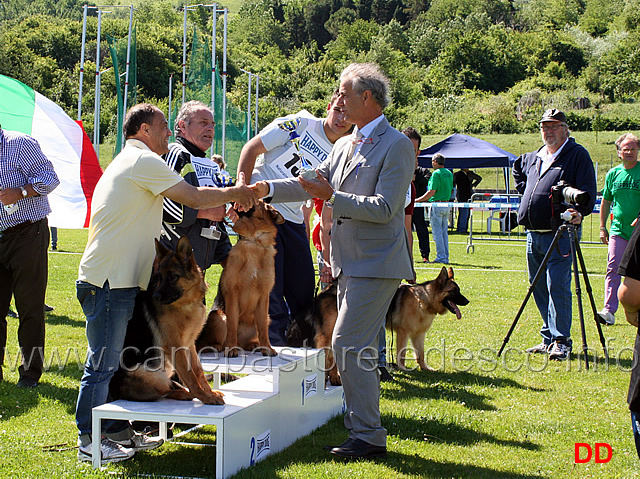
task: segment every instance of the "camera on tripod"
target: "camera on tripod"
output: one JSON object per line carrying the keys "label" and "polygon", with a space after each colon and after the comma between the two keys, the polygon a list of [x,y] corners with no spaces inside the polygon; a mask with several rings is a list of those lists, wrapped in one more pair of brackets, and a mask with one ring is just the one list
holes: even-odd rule
{"label": "camera on tripod", "polygon": [[551,193],[552,203],[558,205],[556,204],[566,203],[572,205],[588,206],[590,195],[588,192],[572,187],[564,180],[560,180],[556,185],[552,186]]}

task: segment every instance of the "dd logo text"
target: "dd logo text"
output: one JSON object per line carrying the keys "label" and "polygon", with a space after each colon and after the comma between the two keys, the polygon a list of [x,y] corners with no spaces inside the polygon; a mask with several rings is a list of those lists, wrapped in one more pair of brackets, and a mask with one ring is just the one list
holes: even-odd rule
{"label": "dd logo text", "polygon": [[587,463],[591,461],[595,450],[595,463],[608,463],[612,458],[612,447],[607,443],[597,443],[594,444],[593,448],[588,443],[575,443],[575,463]]}

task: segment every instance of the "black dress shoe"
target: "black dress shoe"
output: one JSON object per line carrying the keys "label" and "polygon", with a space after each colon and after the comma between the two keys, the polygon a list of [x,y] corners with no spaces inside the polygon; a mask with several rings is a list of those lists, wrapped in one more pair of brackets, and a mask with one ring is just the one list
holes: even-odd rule
{"label": "black dress shoe", "polygon": [[342,448],[346,446],[356,439],[350,438],[349,438],[342,444],[337,446],[331,445],[327,446],[323,446],[323,450],[327,451],[331,451],[334,449],[338,448]]}
{"label": "black dress shoe", "polygon": [[377,446],[357,438],[348,441],[340,447],[335,448],[330,451],[333,455],[349,460],[362,459],[369,459],[385,457],[387,450],[386,446]]}
{"label": "black dress shoe", "polygon": [[394,382],[395,380],[392,376],[388,371],[386,367],[382,366],[378,367],[380,374],[380,381],[383,382]]}
{"label": "black dress shoe", "polygon": [[17,386],[19,388],[34,388],[38,386],[38,381],[34,379],[25,377],[23,378],[22,378],[18,381]]}

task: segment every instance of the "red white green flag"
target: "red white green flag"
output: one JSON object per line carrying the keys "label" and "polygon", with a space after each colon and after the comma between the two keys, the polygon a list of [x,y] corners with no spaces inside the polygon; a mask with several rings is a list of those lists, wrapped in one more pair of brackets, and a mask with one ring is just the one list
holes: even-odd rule
{"label": "red white green flag", "polygon": [[95,186],[102,173],[98,160],[90,140],[83,129],[81,123],[70,118],[58,105],[21,82],[0,74],[0,124],[3,129],[21,132],[34,137],[39,143],[44,153],[52,163],[61,183],[48,198],[53,212],[48,217],[49,225],[64,228],[77,228],[88,227],[90,214],[91,200]]}

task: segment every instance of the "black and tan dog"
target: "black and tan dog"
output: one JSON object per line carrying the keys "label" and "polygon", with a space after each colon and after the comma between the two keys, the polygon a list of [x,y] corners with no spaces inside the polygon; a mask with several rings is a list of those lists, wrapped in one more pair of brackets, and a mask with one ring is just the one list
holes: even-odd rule
{"label": "black and tan dog", "polygon": [[[415,285],[401,284],[393,298],[386,316],[386,329],[397,332],[397,363],[401,369],[405,367],[405,354],[409,338],[416,352],[416,359],[421,369],[428,370],[424,356],[424,342],[425,336],[437,314],[446,314],[448,310],[459,318],[462,316],[458,307],[466,305],[470,302],[461,294],[459,286],[455,283],[452,267],[447,270],[444,266],[436,279]],[[325,348],[326,356],[327,377],[332,385],[341,384],[331,351],[331,338],[337,315],[337,285],[333,283],[316,296],[313,306],[303,315],[295,319],[287,333],[288,345],[296,347],[312,345],[316,348]]]}
{"label": "black and tan dog", "polygon": [[[133,316],[128,324],[121,364],[110,384],[111,397],[140,401],[152,401],[163,397],[181,400],[191,400],[196,398],[206,404],[224,405],[223,393],[212,390],[206,380],[195,347],[195,341],[205,324],[206,314],[204,299],[207,287],[200,269],[196,264],[190,241],[184,235],[179,241],[175,252],[167,249],[156,240],[156,256],[149,288],[138,295]],[[175,371],[180,383],[172,380]]]}
{"label": "black and tan dog", "polygon": [[269,294],[275,282],[275,240],[277,232],[276,224],[282,224],[285,220],[276,209],[261,201],[248,212],[238,212],[238,219],[233,226],[234,231],[239,235],[239,239],[230,251],[220,278],[218,293],[208,317],[206,325],[197,343],[198,350],[210,347],[220,352],[224,351],[226,357],[236,357],[239,353],[239,349],[250,351],[259,350],[263,355],[275,356],[276,352],[271,346],[268,333],[269,321],[268,311],[269,305]]}
{"label": "black and tan dog", "polygon": [[395,331],[397,336],[397,351],[396,358],[397,364],[401,369],[405,369],[405,355],[409,338],[416,352],[416,360],[422,370],[429,370],[425,362],[424,349],[424,342],[426,333],[430,328],[436,315],[443,315],[450,311],[460,320],[461,314],[458,306],[466,306],[470,301],[461,294],[460,288],[454,280],[453,269],[443,267],[435,280],[429,281],[414,285],[401,284],[393,298],[386,316],[386,329]]}

